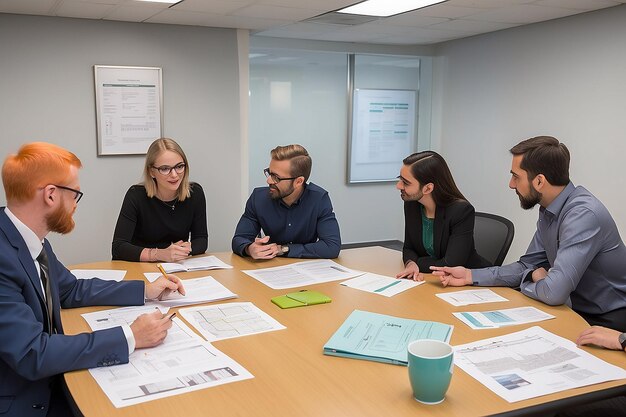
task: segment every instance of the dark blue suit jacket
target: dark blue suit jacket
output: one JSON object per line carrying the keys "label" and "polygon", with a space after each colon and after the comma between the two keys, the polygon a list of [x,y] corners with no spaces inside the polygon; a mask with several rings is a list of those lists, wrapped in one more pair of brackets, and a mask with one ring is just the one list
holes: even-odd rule
{"label": "dark blue suit jacket", "polygon": [[78,280],[58,261],[48,241],[44,243],[49,262],[49,272],[54,304],[53,317],[58,334],[44,333],[44,298],[38,273],[25,242],[2,208],[0,212],[0,416],[45,416],[50,402],[51,383],[56,375],[73,370],[118,364],[128,362],[128,346],[121,327],[70,336],[64,335],[60,318],[60,309],[92,305],[141,305],[144,301],[144,285],[143,281],[113,282],[98,279]]}

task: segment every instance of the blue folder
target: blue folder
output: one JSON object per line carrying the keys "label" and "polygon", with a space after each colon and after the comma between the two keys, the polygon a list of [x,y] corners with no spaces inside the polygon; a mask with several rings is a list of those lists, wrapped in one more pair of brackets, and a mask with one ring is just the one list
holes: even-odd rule
{"label": "blue folder", "polygon": [[429,321],[424,321],[402,318],[358,310],[354,310],[324,346],[323,353],[327,355],[367,360],[407,366],[407,347],[410,342],[420,339],[431,339],[449,342],[454,327],[447,324]]}

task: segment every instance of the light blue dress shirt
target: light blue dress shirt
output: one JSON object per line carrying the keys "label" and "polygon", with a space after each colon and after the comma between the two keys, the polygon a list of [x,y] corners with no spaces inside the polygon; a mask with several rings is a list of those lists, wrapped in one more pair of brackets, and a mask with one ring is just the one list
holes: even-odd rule
{"label": "light blue dress shirt", "polygon": [[[576,187],[570,182],[547,208],[540,207],[537,229],[526,253],[518,262],[500,267],[492,267],[471,271],[475,285],[519,287],[525,295],[551,305],[569,304],[576,312],[595,315],[603,314],[621,308],[626,308],[626,249],[613,219],[604,205],[586,189],[580,186]],[[546,278],[534,284],[529,274],[540,266],[549,271]]]}

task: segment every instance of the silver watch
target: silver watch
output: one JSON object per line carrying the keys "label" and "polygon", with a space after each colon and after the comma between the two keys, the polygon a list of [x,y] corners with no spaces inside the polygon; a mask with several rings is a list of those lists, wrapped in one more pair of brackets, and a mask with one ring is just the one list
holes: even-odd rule
{"label": "silver watch", "polygon": [[282,245],[281,248],[281,255],[284,255],[288,253],[289,251],[289,246],[287,245]]}
{"label": "silver watch", "polygon": [[621,344],[622,350],[625,350],[626,348],[626,333],[621,333],[618,338],[619,343]]}

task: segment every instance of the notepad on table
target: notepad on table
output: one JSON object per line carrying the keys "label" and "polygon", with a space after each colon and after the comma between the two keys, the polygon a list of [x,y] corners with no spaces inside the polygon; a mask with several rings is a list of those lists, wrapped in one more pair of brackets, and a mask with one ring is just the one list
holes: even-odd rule
{"label": "notepad on table", "polygon": [[438,322],[414,320],[357,310],[354,310],[324,346],[323,353],[327,355],[368,360],[399,365],[407,365],[407,347],[410,342],[420,339],[431,339],[449,342],[453,330],[453,326]]}
{"label": "notepad on table", "polygon": [[227,264],[216,257],[211,255],[202,257],[192,258],[186,259],[177,263],[161,263],[161,265],[167,273],[182,272],[217,269],[232,269],[232,266]]}
{"label": "notepad on table", "polygon": [[283,309],[320,304],[329,303],[333,300],[326,295],[316,291],[306,290],[301,290],[301,291],[289,293],[285,295],[272,298],[271,301],[278,306]]}

